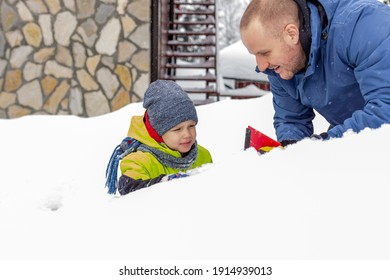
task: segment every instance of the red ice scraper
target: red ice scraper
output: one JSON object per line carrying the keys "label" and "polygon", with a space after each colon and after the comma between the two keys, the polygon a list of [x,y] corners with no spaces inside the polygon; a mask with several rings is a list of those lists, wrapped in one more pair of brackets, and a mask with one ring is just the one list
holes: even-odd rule
{"label": "red ice scraper", "polygon": [[250,147],[254,147],[257,151],[263,152],[267,152],[271,150],[272,148],[276,147],[281,146],[280,142],[277,141],[264,134],[250,126],[249,125],[246,129],[245,140],[244,149],[246,149]]}

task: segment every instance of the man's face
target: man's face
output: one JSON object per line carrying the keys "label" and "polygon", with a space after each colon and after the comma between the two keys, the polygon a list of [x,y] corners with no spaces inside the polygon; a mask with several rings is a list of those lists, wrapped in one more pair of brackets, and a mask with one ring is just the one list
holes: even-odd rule
{"label": "man's face", "polygon": [[287,80],[292,79],[296,73],[305,67],[306,63],[306,58],[299,40],[299,32],[295,25],[290,24],[286,26],[281,35],[275,36],[266,31],[259,21],[253,20],[247,28],[241,31],[241,36],[243,43],[251,54],[255,55],[258,68],[263,72],[267,69],[274,70],[283,79]]}

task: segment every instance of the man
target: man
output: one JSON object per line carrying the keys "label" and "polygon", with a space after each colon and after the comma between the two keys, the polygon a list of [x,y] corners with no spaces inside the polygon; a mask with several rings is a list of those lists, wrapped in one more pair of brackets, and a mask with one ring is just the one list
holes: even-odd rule
{"label": "man", "polygon": [[252,0],[243,14],[240,25],[241,38],[248,51],[256,57],[256,72],[263,72],[268,75],[273,96],[274,122],[277,138],[283,145],[293,143],[307,137],[321,137],[313,134],[313,120],[315,116],[314,110],[321,114],[330,124],[330,129],[321,135],[322,140],[340,136],[349,129],[357,133],[367,127],[377,128],[386,123],[390,123],[390,7],[376,0]]}

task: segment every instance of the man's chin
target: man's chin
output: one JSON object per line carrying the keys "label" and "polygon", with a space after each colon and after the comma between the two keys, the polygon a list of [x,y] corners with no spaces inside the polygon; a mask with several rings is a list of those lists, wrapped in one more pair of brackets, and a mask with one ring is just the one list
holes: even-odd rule
{"label": "man's chin", "polygon": [[282,73],[278,75],[280,76],[280,77],[285,80],[291,80],[294,76],[294,74],[290,73],[288,74]]}
{"label": "man's chin", "polygon": [[[302,68],[301,70],[283,71],[285,72],[278,73],[281,78],[285,80],[290,80],[297,74],[301,74],[305,72],[305,68]],[[299,69],[301,68],[297,68]]]}

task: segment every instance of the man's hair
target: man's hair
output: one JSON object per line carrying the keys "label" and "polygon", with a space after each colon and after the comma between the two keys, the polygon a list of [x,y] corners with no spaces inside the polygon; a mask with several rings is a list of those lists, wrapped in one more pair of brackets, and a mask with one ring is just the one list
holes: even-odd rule
{"label": "man's hair", "polygon": [[281,33],[286,25],[289,23],[293,23],[299,25],[298,11],[298,7],[294,0],[252,0],[247,7],[241,19],[240,26],[240,30],[247,28],[252,21],[256,20],[263,25],[268,32],[273,35],[277,35]]}

